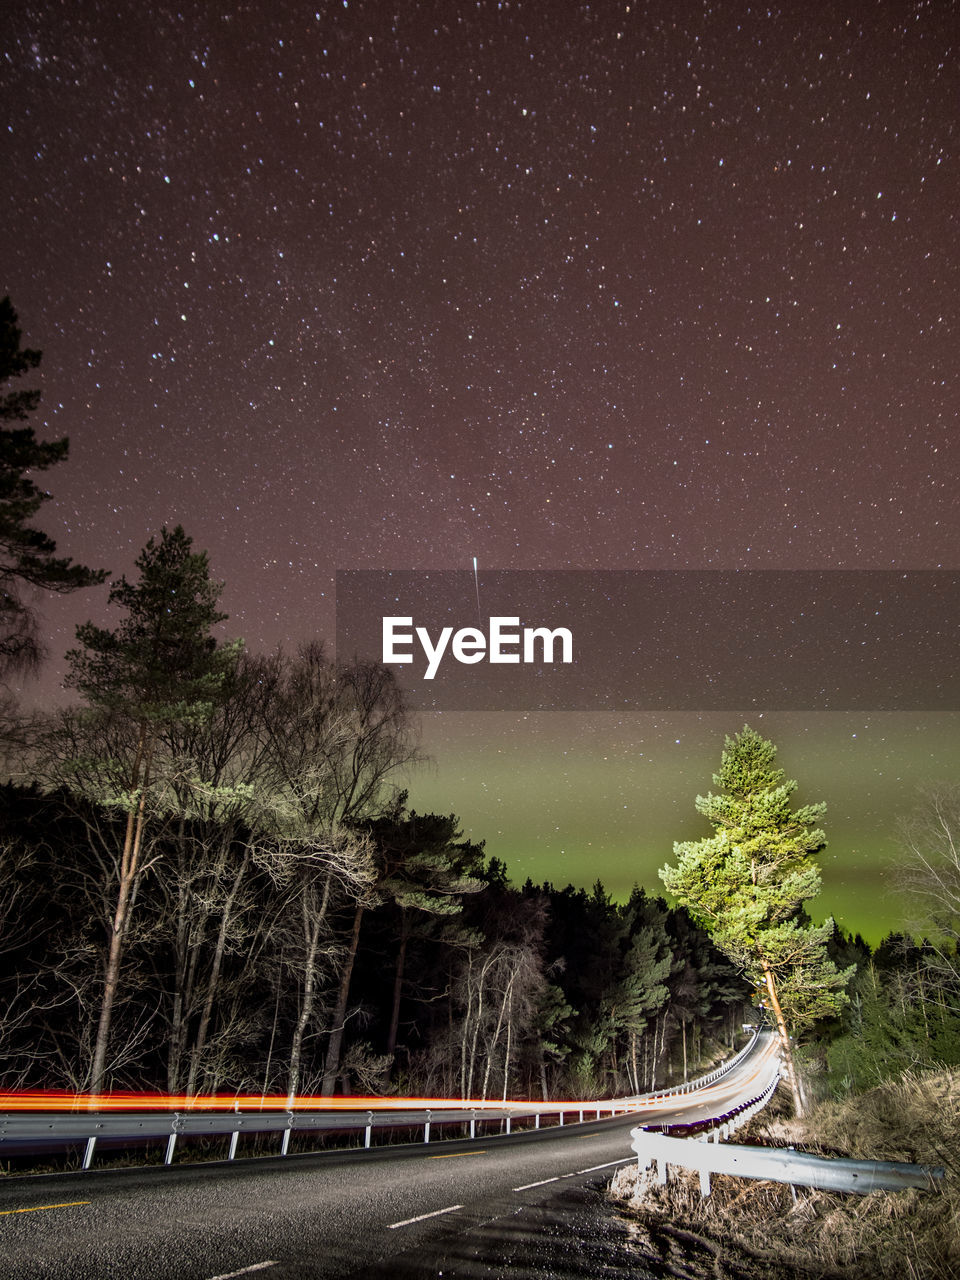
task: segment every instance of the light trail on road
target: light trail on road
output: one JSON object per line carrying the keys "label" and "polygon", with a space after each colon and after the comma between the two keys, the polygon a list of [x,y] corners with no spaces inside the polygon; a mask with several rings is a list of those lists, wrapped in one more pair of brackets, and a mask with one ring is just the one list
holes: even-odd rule
{"label": "light trail on road", "polygon": [[[197,1095],[118,1091],[101,1094],[73,1093],[65,1091],[0,1091],[0,1113],[31,1112],[65,1113],[90,1111],[101,1112],[251,1112],[379,1112],[429,1110],[439,1112],[447,1110],[497,1111],[514,1110],[528,1114],[556,1114],[560,1112],[673,1109],[679,1098],[690,1098],[694,1094],[656,1093],[625,1099],[574,1099],[534,1102],[529,1099],[494,1100],[470,1098],[339,1096],[302,1095],[292,1099],[285,1095],[235,1094]],[[776,1038],[770,1038],[763,1052],[750,1060],[755,1066],[752,1076],[737,1075],[737,1089],[762,1076],[777,1048]],[[696,1098],[706,1103],[721,1100],[731,1092],[731,1085],[725,1080],[696,1089]]]}
{"label": "light trail on road", "polygon": [[[5,1213],[3,1265],[20,1280],[91,1280],[123,1273],[132,1280],[227,1280],[262,1271],[281,1280],[392,1280],[447,1273],[451,1258],[476,1257],[480,1266],[508,1274],[501,1262],[526,1239],[533,1257],[545,1258],[544,1223],[553,1234],[590,1186],[597,1186],[614,1168],[635,1161],[629,1145],[631,1126],[692,1123],[728,1112],[756,1096],[772,1077],[777,1038],[766,1032],[720,1079],[683,1092],[615,1100],[618,1117],[594,1120],[590,1113],[599,1107],[609,1116],[614,1102],[573,1100],[549,1104],[513,1103],[516,1110],[584,1112],[584,1125],[553,1124],[485,1137],[483,1149],[473,1140],[453,1139],[445,1152],[428,1151],[422,1143],[322,1151],[293,1156],[76,1173],[0,1180],[0,1212]],[[411,1109],[410,1099],[372,1099],[311,1099],[300,1100],[304,1107],[320,1105],[332,1111]],[[428,1100],[435,1113],[465,1108],[462,1100]],[[93,1188],[97,1194],[78,1215],[67,1207]],[[502,1101],[477,1107],[478,1112],[504,1111]],[[60,1095],[70,1111],[76,1109],[76,1096]],[[34,1211],[54,1208],[55,1197],[64,1208],[53,1214]],[[572,1246],[559,1243],[550,1263]]]}
{"label": "light trail on road", "polygon": [[283,1095],[194,1095],[128,1092],[112,1092],[104,1094],[77,1094],[60,1091],[25,1091],[21,1092],[0,1092],[0,1112],[80,1112],[85,1111],[118,1112],[213,1111],[274,1111],[349,1112],[413,1110],[465,1110],[488,1111],[521,1110],[529,1114],[536,1110],[547,1112],[602,1109],[608,1112],[613,1104],[608,1100],[566,1100],[539,1103],[518,1099],[507,1100],[461,1099],[418,1097],[391,1097],[302,1095],[292,1100]]}

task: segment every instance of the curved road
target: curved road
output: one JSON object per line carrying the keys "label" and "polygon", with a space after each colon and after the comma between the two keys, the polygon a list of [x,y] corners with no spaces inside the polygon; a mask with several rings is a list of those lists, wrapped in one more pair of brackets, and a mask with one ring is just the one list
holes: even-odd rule
{"label": "curved road", "polygon": [[776,1037],[764,1035],[753,1053],[721,1081],[698,1092],[646,1105],[627,1116],[592,1123],[482,1139],[206,1165],[5,1179],[0,1182],[0,1275],[21,1280],[101,1280],[209,1280],[249,1276],[271,1280],[358,1276],[420,1276],[444,1274],[437,1259],[468,1257],[477,1241],[495,1257],[469,1275],[505,1275],[496,1259],[518,1233],[544,1231],[550,1216],[577,1188],[610,1177],[618,1166],[632,1161],[629,1130],[639,1124],[693,1121],[722,1113],[758,1092],[757,1082],[767,1080]]}

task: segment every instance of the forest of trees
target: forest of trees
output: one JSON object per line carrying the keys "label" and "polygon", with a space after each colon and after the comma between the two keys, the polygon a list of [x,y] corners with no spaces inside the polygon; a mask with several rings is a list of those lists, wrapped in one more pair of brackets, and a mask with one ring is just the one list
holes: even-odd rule
{"label": "forest of trees", "polygon": [[[456,1096],[590,1096],[641,1091],[731,1041],[749,1006],[750,989],[683,912],[637,890],[625,905],[603,892],[507,883],[504,866],[462,837],[455,816],[413,813],[393,779],[414,754],[409,725],[390,676],[379,666],[338,666],[313,647],[291,658],[234,655],[228,686],[203,718],[151,722],[149,778],[144,777],[142,725],[113,708],[72,710],[22,726],[19,779],[0,789],[0,931],[5,958],[0,1027],[0,1084],[7,1088],[115,1088],[282,1093],[385,1090]],[[97,1056],[112,955],[119,952],[102,1064]]]}
{"label": "forest of trees", "polygon": [[[438,1096],[580,1098],[632,1094],[685,1078],[726,1051],[753,1010],[760,972],[719,933],[725,956],[699,924],[707,897],[693,913],[637,889],[624,904],[604,891],[509,883],[503,864],[463,837],[455,815],[414,813],[398,783],[418,755],[413,725],[390,673],[379,664],[335,664],[319,646],[260,658],[214,639],[219,589],[182,529],[152,539],[138,561],[139,579],[115,583],[110,598],[126,612],[115,632],[82,626],[70,662],[77,707],[19,721],[8,743],[8,780],[0,789],[0,949],[0,1088],[287,1094],[392,1092]],[[836,1089],[859,1087],[899,1067],[960,1060],[960,1022],[955,943],[889,939],[877,953],[831,926],[813,931],[794,903],[786,936],[816,939],[820,951],[812,982],[850,980],[847,1006],[816,996],[806,1026]],[[746,731],[734,743],[759,762],[777,800],[764,802],[765,821],[781,813],[792,786],[771,765],[772,745]],[[709,797],[701,806],[719,821],[721,800]],[[796,1004],[796,978],[777,979]],[[728,764],[716,780],[738,787]],[[710,839],[679,852],[714,848]],[[817,1064],[800,1050],[808,1075]]]}
{"label": "forest of trees", "polygon": [[[637,890],[627,904],[615,904],[604,891],[507,884],[502,866],[460,837],[455,817],[410,813],[399,796],[377,817],[350,822],[341,840],[293,838],[245,825],[239,804],[199,817],[174,808],[152,814],[144,835],[142,872],[134,890],[106,1058],[106,1086],[175,1092],[391,1092],[470,1097],[589,1097],[639,1092],[693,1067],[705,1050],[730,1044],[749,1006],[749,989],[685,916]],[[0,1024],[0,1086],[84,1090],[90,1085],[116,889],[116,849],[122,842],[125,814],[81,800],[70,792],[6,786],[1,792],[4,970],[0,996],[7,1011]]]}
{"label": "forest of trees", "polygon": [[[56,545],[30,522],[48,497],[29,476],[64,459],[68,441],[41,444],[24,422],[38,396],[30,389],[0,396],[0,732],[5,758],[0,793],[0,1088],[283,1094],[392,1092],[466,1098],[624,1096],[687,1077],[731,1048],[738,1029],[765,1003],[774,1014],[798,1110],[801,1077],[824,1073],[833,1092],[858,1089],[903,1069],[960,1062],[960,789],[932,790],[903,831],[903,886],[922,923],[871,952],[862,940],[810,922],[805,905],[819,890],[820,805],[789,808],[794,784],[774,765],[775,747],[747,728],[728,742],[715,782],[721,791],[696,800],[714,835],[675,846],[678,865],[661,873],[678,906],[636,888],[626,903],[614,902],[599,882],[591,890],[508,882],[504,865],[462,835],[456,815],[414,813],[400,782],[419,757],[414,723],[390,672],[380,664],[331,660],[320,645],[259,657],[219,638],[221,587],[183,529],[164,530],[141,551],[135,581],[115,580],[108,600],[121,611],[115,630],[84,624],[67,658],[77,705],[48,714],[17,715],[3,680],[41,660],[42,644],[29,590],[75,591],[102,582],[105,574],[55,556]],[[0,306],[0,383],[36,368],[40,353],[24,350],[8,298]]]}
{"label": "forest of trees", "polygon": [[685,914],[637,890],[627,904],[614,904],[598,883],[592,894],[549,886],[510,887],[503,866],[461,836],[455,816],[411,812],[397,781],[418,756],[411,719],[391,674],[378,663],[332,663],[319,645],[261,658],[216,638],[220,585],[211,580],[206,559],[180,527],[151,539],[137,561],[138,578],[114,582],[109,601],[123,612],[115,630],[82,625],[68,660],[78,706],[8,725],[8,780],[0,793],[0,935],[6,963],[0,1024],[0,1085],[99,1092],[109,1088],[280,1093],[386,1090],[485,1098],[519,1095],[584,1097],[641,1091],[732,1039],[749,1003],[750,988]]}
{"label": "forest of trees", "polygon": [[220,585],[211,580],[206,557],[179,527],[150,540],[137,561],[138,578],[114,582],[109,599],[122,613],[114,631],[84,624],[68,657],[77,706],[6,722],[7,779],[0,788],[0,1087],[287,1095],[382,1092],[483,1098],[624,1096],[687,1077],[728,1049],[757,1000],[775,1013],[799,1110],[800,1089],[793,1063],[796,1032],[807,1031],[836,1091],[864,1086],[896,1068],[960,1061],[960,1010],[955,909],[957,797],[941,791],[908,829],[912,888],[931,925],[931,941],[890,940],[876,953],[828,924],[812,927],[804,905],[819,889],[820,806],[789,809],[794,785],[774,766],[775,747],[747,728],[728,742],[715,782],[722,792],[696,800],[716,835],[675,847],[680,865],[663,873],[677,907],[638,889],[622,904],[604,891],[508,884],[505,866],[463,837],[455,815],[414,813],[399,782],[419,757],[413,724],[391,673],[378,663],[334,663],[319,645],[261,657],[218,639]]}
{"label": "forest of trees", "polygon": [[463,837],[455,815],[413,813],[399,782],[418,757],[415,728],[390,672],[378,663],[334,663],[319,645],[261,657],[218,639],[220,586],[182,528],[152,538],[137,561],[138,578],[114,582],[109,599],[123,612],[115,631],[84,624],[68,657],[77,706],[6,723],[7,779],[0,788],[0,1087],[287,1095],[382,1092],[483,1098],[624,1096],[685,1078],[729,1049],[757,1003],[767,1003],[817,1050],[799,1054],[807,1078],[826,1067],[833,1091],[862,1087],[897,1069],[960,1061],[960,1012],[955,909],[957,796],[941,791],[909,828],[913,889],[931,924],[931,940],[889,939],[876,954],[832,925],[812,927],[803,906],[820,885],[811,857],[823,846],[819,805],[790,811],[791,783],[774,766],[775,747],[746,728],[728,744],[715,781],[724,790],[696,801],[717,834],[676,848],[680,866],[663,874],[680,906],[637,890],[623,904],[604,891],[509,883],[503,864]]}

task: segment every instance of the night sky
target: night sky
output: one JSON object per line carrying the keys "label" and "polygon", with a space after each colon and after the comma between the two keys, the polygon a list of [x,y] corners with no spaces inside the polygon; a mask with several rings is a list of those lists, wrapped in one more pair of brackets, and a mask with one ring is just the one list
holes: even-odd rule
{"label": "night sky", "polygon": [[[801,5],[355,2],[164,5],[47,2],[21,4],[3,23],[4,279],[29,345],[44,350],[38,432],[71,438],[71,459],[51,473],[43,524],[63,553],[122,574],[159,527],[182,522],[226,585],[227,629],[258,651],[333,634],[335,569],[511,569],[958,568],[958,66],[955,7],[947,2]],[[416,806],[455,811],[515,877],[654,888],[673,843],[704,831],[692,807],[744,715],[443,715],[425,717],[422,738],[437,765],[411,779]],[[753,714],[808,799],[828,799],[825,909],[873,936],[900,917],[897,900],[880,896],[880,865],[895,852],[891,815],[910,811],[919,781],[957,776],[956,714]],[[106,588],[44,606],[52,657],[31,698],[54,696],[76,621],[106,618]]]}

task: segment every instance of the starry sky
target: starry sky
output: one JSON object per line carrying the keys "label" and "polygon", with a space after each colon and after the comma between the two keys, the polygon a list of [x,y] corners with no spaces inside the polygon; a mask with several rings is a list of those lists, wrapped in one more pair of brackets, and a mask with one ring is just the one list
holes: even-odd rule
{"label": "starry sky", "polygon": [[[29,344],[44,351],[38,432],[71,438],[71,458],[46,479],[54,495],[42,522],[63,553],[122,574],[159,527],[182,522],[224,582],[228,629],[257,651],[334,634],[336,569],[518,569],[958,569],[958,57],[954,6],[941,2],[796,4],[364,0],[180,5],[29,0],[4,20],[1,89],[5,127],[3,278]],[[423,718],[423,744],[436,763],[410,780],[415,804],[460,813],[467,830],[521,878],[655,888],[674,841],[703,831],[693,808],[742,716],[709,714],[435,714]],[[892,818],[912,808],[919,781],[956,776],[960,725],[951,713],[792,713],[763,717],[804,797],[830,802],[824,907],[870,935],[900,918],[880,873],[895,851]],[[106,588],[43,605],[51,659],[27,698],[55,698],[76,621],[107,619]]]}

